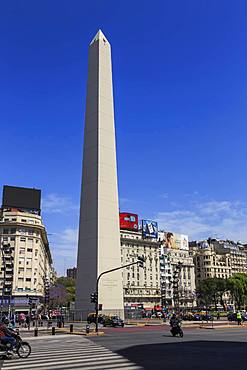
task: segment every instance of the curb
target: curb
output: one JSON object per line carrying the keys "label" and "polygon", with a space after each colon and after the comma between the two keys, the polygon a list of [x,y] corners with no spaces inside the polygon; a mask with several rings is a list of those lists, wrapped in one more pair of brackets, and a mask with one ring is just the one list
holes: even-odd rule
{"label": "curb", "polygon": [[106,333],[102,332],[98,332],[98,334],[97,334],[94,332],[88,333],[76,331],[72,332],[74,333],[69,332],[65,332],[65,334],[74,335],[89,336],[102,336]]}
{"label": "curb", "polygon": [[228,325],[221,325],[219,326],[210,327],[204,326],[206,327],[202,326],[199,326],[200,329],[224,329],[228,328],[229,329],[240,328],[240,327],[244,329],[247,328],[247,326],[242,326],[244,325],[239,326],[233,325],[235,326],[231,325],[232,326]]}

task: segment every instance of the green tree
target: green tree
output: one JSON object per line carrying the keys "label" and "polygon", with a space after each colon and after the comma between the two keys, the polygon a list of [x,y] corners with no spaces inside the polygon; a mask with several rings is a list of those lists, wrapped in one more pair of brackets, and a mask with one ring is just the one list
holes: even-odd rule
{"label": "green tree", "polygon": [[224,295],[229,289],[229,287],[228,280],[223,278],[214,278],[216,282],[218,294],[218,300],[219,302],[222,306],[224,310],[226,310],[226,306],[224,300]]}
{"label": "green tree", "polygon": [[229,289],[238,309],[240,310],[242,306],[246,305],[247,303],[247,274],[243,273],[237,273],[228,279],[228,283]]}
{"label": "green tree", "polygon": [[225,309],[224,300],[224,293],[229,289],[228,286],[227,280],[222,278],[207,278],[209,279],[202,280],[199,285],[197,293],[198,293],[198,299],[201,305],[203,304],[207,307],[211,305],[212,304],[214,304],[216,312],[218,309],[217,304],[220,303]]}
{"label": "green tree", "polygon": [[199,284],[197,293],[198,297],[199,305],[203,305],[207,307],[207,308],[212,304],[216,305],[215,306],[216,311],[217,310],[218,296],[217,286],[213,278],[209,278],[209,279],[202,280]]}
{"label": "green tree", "polygon": [[58,278],[56,284],[64,287],[66,291],[67,295],[66,303],[70,302],[75,300],[75,280],[72,278],[62,276]]}
{"label": "green tree", "polygon": [[62,285],[67,288],[70,287],[74,287],[75,285],[75,280],[73,278],[67,277],[62,276],[62,277],[57,278],[57,283]]}

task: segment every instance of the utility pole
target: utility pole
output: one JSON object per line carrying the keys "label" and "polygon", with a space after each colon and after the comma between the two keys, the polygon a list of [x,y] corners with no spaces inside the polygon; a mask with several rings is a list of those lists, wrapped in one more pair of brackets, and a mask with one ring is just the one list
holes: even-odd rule
{"label": "utility pole", "polygon": [[96,318],[95,316],[96,322],[96,329],[95,329],[98,336],[98,314],[99,310],[98,297],[98,290],[100,278],[104,275],[108,273],[128,267],[134,265],[138,264],[140,268],[141,267],[144,268],[144,266],[145,258],[142,256],[137,256],[138,260],[135,262],[119,267],[102,272],[98,277],[96,283],[96,292],[91,294],[91,302],[94,302],[95,304]]}

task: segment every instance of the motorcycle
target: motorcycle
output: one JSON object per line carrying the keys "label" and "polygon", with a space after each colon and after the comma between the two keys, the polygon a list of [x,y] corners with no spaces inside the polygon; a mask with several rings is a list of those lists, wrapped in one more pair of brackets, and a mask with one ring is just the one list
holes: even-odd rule
{"label": "motorcycle", "polygon": [[183,331],[181,327],[181,324],[179,323],[174,323],[172,326],[170,331],[173,336],[176,337],[174,336],[179,335],[181,337],[183,337]]}
{"label": "motorcycle", "polygon": [[0,357],[5,358],[10,358],[14,356],[16,354],[21,358],[27,358],[31,353],[31,347],[28,342],[23,341],[18,333],[16,333],[12,336],[16,339],[16,343],[15,346],[12,346],[11,343],[5,343],[7,344],[0,343]]}

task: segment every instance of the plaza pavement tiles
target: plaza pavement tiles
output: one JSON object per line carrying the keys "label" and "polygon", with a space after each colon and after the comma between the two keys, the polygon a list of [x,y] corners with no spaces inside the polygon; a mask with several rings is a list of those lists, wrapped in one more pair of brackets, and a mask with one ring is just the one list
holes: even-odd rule
{"label": "plaza pavement tiles", "polygon": [[133,370],[144,369],[124,357],[113,352],[101,345],[96,344],[85,338],[80,336],[66,335],[59,335],[59,337],[53,337],[49,336],[38,338],[27,338],[32,348],[31,354],[28,358],[24,359],[16,357],[4,361],[2,368],[4,370],[74,370],[108,370],[113,369],[122,370]]}

